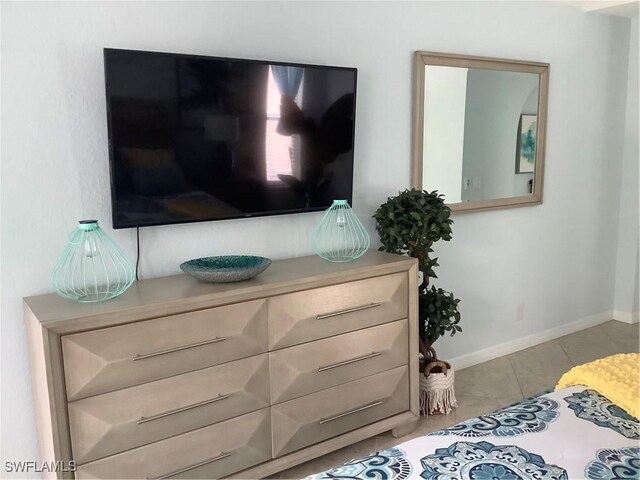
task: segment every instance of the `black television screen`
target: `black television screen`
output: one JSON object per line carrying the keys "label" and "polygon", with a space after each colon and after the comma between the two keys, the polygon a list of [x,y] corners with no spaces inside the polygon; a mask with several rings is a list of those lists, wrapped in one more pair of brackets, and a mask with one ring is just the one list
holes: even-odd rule
{"label": "black television screen", "polygon": [[333,199],[352,200],[356,81],[357,69],[126,50],[104,49],[109,139],[113,228],[122,228],[322,210],[331,205]]}

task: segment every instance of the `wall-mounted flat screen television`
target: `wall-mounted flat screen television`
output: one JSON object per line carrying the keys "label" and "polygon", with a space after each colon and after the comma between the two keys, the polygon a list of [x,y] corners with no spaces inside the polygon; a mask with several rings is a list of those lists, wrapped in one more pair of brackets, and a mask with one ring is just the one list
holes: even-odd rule
{"label": "wall-mounted flat screen television", "polygon": [[315,211],[329,207],[334,199],[352,199],[356,86],[357,69],[348,68],[112,49],[104,49],[109,143],[113,228],[122,228]]}

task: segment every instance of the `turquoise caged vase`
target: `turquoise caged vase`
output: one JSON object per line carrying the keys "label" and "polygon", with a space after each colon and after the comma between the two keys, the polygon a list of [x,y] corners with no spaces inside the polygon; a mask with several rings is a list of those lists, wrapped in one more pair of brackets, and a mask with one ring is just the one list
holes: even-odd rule
{"label": "turquoise caged vase", "polygon": [[99,226],[97,220],[84,220],[79,222],[77,229],[72,233],[65,249],[61,252],[51,273],[51,284],[55,291],[63,297],[80,302],[99,302],[116,297],[128,289],[135,279],[135,271],[132,263],[125,254],[104,232]]}
{"label": "turquoise caged vase", "polygon": [[370,246],[370,237],[366,230],[351,208],[346,200],[334,200],[332,206],[325,211],[324,215],[313,236],[312,245],[314,252],[324,259],[333,262],[346,262],[354,260],[362,256]]}

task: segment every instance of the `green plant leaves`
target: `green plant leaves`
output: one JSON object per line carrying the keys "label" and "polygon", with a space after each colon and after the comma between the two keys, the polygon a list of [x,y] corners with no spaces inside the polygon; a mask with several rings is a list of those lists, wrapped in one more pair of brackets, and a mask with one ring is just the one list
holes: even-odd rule
{"label": "green plant leaves", "polygon": [[439,266],[437,257],[433,259],[428,255],[433,252],[432,245],[439,240],[450,241],[452,237],[451,209],[445,204],[445,197],[436,191],[430,192],[408,188],[394,197],[390,197],[375,211],[376,228],[382,245],[379,250],[399,254],[405,254],[418,259],[418,267],[424,276],[424,281],[419,290],[419,313],[422,336],[431,343],[441,336],[448,332],[452,335],[463,330],[459,326],[460,316],[457,307],[460,300],[455,298],[453,294],[434,287],[427,288],[429,278],[437,278],[434,268]]}
{"label": "green plant leaves", "polygon": [[460,300],[455,298],[453,293],[444,291],[443,289],[432,286],[419,294],[419,313],[420,329],[424,338],[425,338],[432,344],[441,336],[448,332],[452,336],[463,330],[458,324],[460,320],[460,314],[458,311],[458,305]]}
{"label": "green plant leaves", "polygon": [[429,263],[428,253],[432,252],[431,246],[438,240],[448,241],[452,238],[450,210],[444,203],[444,196],[436,192],[429,192],[412,189],[401,192],[395,197],[388,198],[386,202],[380,206],[373,216],[376,220],[376,229],[379,235],[384,251],[414,256],[420,260],[419,268],[434,279],[435,275],[432,269],[435,265]]}

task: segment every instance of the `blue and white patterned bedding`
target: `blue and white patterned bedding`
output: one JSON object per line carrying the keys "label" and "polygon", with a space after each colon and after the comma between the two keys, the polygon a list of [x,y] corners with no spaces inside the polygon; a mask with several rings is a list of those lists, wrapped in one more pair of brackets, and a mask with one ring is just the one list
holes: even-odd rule
{"label": "blue and white patterned bedding", "polygon": [[342,466],[308,477],[307,480],[331,479],[378,479],[401,480],[412,478],[430,480],[496,480],[625,479],[640,479],[640,428],[637,420],[596,392],[582,387],[571,387],[556,392],[526,400],[488,415],[477,417],[456,425],[349,462]]}

